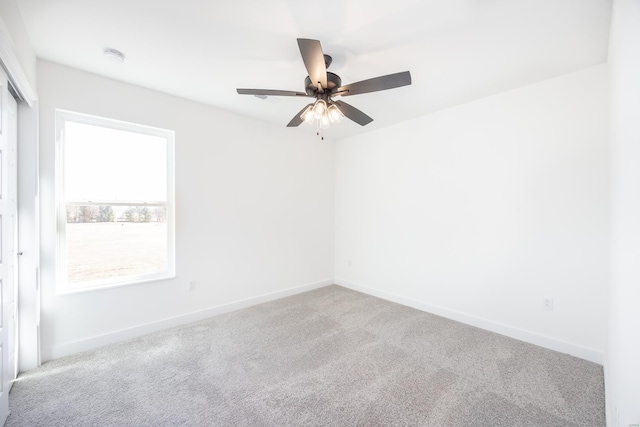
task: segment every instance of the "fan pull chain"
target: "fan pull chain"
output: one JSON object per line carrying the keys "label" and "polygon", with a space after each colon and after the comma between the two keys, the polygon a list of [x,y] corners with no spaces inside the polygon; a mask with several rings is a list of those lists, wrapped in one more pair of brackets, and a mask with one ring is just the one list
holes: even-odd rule
{"label": "fan pull chain", "polygon": [[324,128],[321,124],[321,120],[318,120],[316,124],[317,128],[316,133],[317,136],[320,136],[322,141],[324,140]]}
{"label": "fan pull chain", "polygon": [[321,140],[324,140],[323,133],[323,129],[321,125],[321,121],[319,120],[318,119],[317,126],[317,136],[321,136]]}

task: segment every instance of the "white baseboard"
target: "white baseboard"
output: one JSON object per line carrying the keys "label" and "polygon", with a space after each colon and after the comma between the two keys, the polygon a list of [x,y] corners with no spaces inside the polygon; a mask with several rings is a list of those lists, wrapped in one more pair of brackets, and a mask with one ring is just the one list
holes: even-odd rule
{"label": "white baseboard", "polygon": [[400,304],[504,335],[516,339],[587,360],[602,365],[604,361],[604,354],[596,350],[497,322],[394,294],[338,278],[325,280],[254,297],[197,311],[104,334],[77,341],[62,344],[49,349],[48,356],[44,361],[62,357],[84,351],[90,350],[114,343],[135,338],[151,333],[205,319],[214,316],[320,288],[334,284]]}
{"label": "white baseboard", "polygon": [[602,365],[604,361],[604,353],[596,350],[529,331],[483,318],[416,300],[365,286],[342,279],[336,278],[334,283],[341,286],[390,301],[457,321],[516,339],[580,358]]}
{"label": "white baseboard", "polygon": [[48,356],[44,361],[55,359],[84,351],[90,350],[114,343],[139,337],[151,333],[205,319],[214,316],[241,309],[282,298],[313,290],[334,284],[333,278],[321,281],[307,284],[258,296],[189,313],[108,333],[55,346],[49,349]]}

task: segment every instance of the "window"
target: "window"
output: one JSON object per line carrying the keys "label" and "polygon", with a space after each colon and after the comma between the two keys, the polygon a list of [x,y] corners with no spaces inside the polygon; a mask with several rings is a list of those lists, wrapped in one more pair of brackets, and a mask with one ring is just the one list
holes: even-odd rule
{"label": "window", "polygon": [[174,132],[166,130],[65,111],[56,110],[57,152],[57,218],[58,240],[57,267],[57,292],[63,293],[130,284],[175,277],[174,235],[174,181],[173,172]]}

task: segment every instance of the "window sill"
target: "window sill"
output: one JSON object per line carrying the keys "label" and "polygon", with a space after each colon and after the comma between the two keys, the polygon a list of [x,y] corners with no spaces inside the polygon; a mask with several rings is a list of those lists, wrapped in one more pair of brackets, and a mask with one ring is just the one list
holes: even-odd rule
{"label": "window sill", "polygon": [[113,282],[102,281],[84,284],[77,287],[65,286],[58,286],[56,290],[56,296],[62,296],[73,295],[77,294],[98,291],[102,291],[117,288],[127,287],[136,285],[175,279],[175,273],[166,273],[162,274],[127,278],[123,281]]}

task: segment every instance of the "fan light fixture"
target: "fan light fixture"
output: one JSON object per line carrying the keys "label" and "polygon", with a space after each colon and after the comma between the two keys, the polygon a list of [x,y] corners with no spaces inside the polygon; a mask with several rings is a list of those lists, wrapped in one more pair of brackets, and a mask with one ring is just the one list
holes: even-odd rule
{"label": "fan light fixture", "polygon": [[329,106],[326,101],[322,99],[319,99],[313,104],[307,107],[300,116],[301,119],[307,123],[312,125],[315,123],[319,129],[325,129],[332,125],[340,122],[344,116],[338,107],[338,106],[332,103]]}

